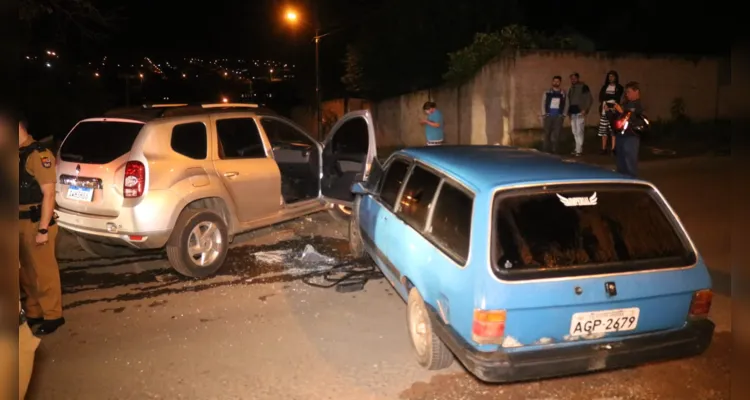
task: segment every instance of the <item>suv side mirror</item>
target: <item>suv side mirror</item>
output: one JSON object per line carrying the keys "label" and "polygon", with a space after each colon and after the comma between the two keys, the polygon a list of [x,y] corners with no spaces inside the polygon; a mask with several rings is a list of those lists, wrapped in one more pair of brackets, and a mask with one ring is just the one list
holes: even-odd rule
{"label": "suv side mirror", "polygon": [[357,182],[352,185],[351,191],[356,195],[365,195],[369,193],[367,189],[365,188],[364,183],[365,182]]}

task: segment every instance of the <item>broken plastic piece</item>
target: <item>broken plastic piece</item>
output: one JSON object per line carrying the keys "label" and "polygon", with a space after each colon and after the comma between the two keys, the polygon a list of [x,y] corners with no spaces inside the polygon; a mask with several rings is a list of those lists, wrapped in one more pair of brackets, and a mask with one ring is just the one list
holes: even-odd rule
{"label": "broken plastic piece", "polygon": [[298,258],[298,260],[307,263],[317,263],[332,264],[336,262],[334,258],[326,256],[316,251],[313,245],[307,244],[301,254]]}

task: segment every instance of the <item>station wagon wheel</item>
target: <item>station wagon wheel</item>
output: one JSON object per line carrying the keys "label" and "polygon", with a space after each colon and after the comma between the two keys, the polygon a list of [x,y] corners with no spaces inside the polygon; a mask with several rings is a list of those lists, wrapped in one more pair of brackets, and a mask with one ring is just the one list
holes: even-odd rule
{"label": "station wagon wheel", "polygon": [[171,265],[178,273],[191,278],[204,278],[215,274],[222,265],[227,255],[229,242],[226,225],[220,216],[210,210],[188,210],[184,211],[178,219],[167,247],[167,255]]}
{"label": "station wagon wheel", "polygon": [[335,219],[339,221],[346,222],[350,221],[352,214],[352,208],[344,205],[338,204],[334,204],[333,208],[329,209],[329,214]]}
{"label": "station wagon wheel", "polygon": [[[357,212],[353,212],[349,222],[349,246],[351,255],[356,258],[362,258],[365,254],[364,242],[362,238],[359,217]],[[352,208],[354,210],[358,210],[361,200],[361,196],[357,196]]]}
{"label": "station wagon wheel", "polygon": [[449,367],[453,361],[453,355],[438,336],[437,336],[432,328],[432,324],[425,304],[421,296],[416,288],[412,288],[409,293],[407,305],[407,325],[412,344],[417,356],[418,363],[429,370],[437,370]]}

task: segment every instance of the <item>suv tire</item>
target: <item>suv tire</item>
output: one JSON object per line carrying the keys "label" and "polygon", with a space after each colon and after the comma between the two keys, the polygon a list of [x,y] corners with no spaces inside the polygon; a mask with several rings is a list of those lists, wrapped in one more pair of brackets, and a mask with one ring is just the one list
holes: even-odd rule
{"label": "suv tire", "polygon": [[364,242],[362,238],[358,211],[361,200],[361,196],[357,196],[352,207],[353,212],[349,221],[349,246],[351,255],[355,258],[362,258],[365,254]]}
{"label": "suv tire", "polygon": [[[206,278],[216,273],[222,266],[227,256],[229,244],[227,225],[220,216],[214,212],[206,210],[185,209],[178,219],[171,237],[166,247],[167,256],[172,267],[180,274],[192,278]],[[211,258],[206,265],[200,265],[196,262],[202,256]],[[199,248],[202,250],[191,255],[190,246]]]}
{"label": "suv tire", "polygon": [[452,363],[454,358],[452,353],[435,333],[424,301],[416,288],[412,288],[409,292],[407,306],[407,327],[410,336],[411,342],[417,356],[418,363],[425,368],[429,370],[437,370],[449,367]]}
{"label": "suv tire", "polygon": [[93,241],[77,235],[75,235],[77,242],[85,252],[95,257],[102,258],[116,258],[137,256],[143,254],[136,249],[132,249],[122,246],[115,246]]}

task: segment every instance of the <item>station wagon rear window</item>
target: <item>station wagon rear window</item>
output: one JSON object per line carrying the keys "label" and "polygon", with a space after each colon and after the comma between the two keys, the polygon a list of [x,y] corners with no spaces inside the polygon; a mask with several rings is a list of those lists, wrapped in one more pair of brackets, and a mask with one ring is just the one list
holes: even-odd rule
{"label": "station wagon rear window", "polygon": [[696,257],[686,237],[665,205],[651,188],[643,185],[612,184],[608,185],[560,185],[499,192],[494,201],[493,214],[493,270],[500,279],[534,279],[558,276],[574,276],[688,266],[696,262]]}
{"label": "station wagon rear window", "polygon": [[128,153],[140,131],[144,125],[140,123],[101,121],[89,121],[79,123],[69,134],[63,143],[60,152],[62,161],[89,164],[106,164]]}

